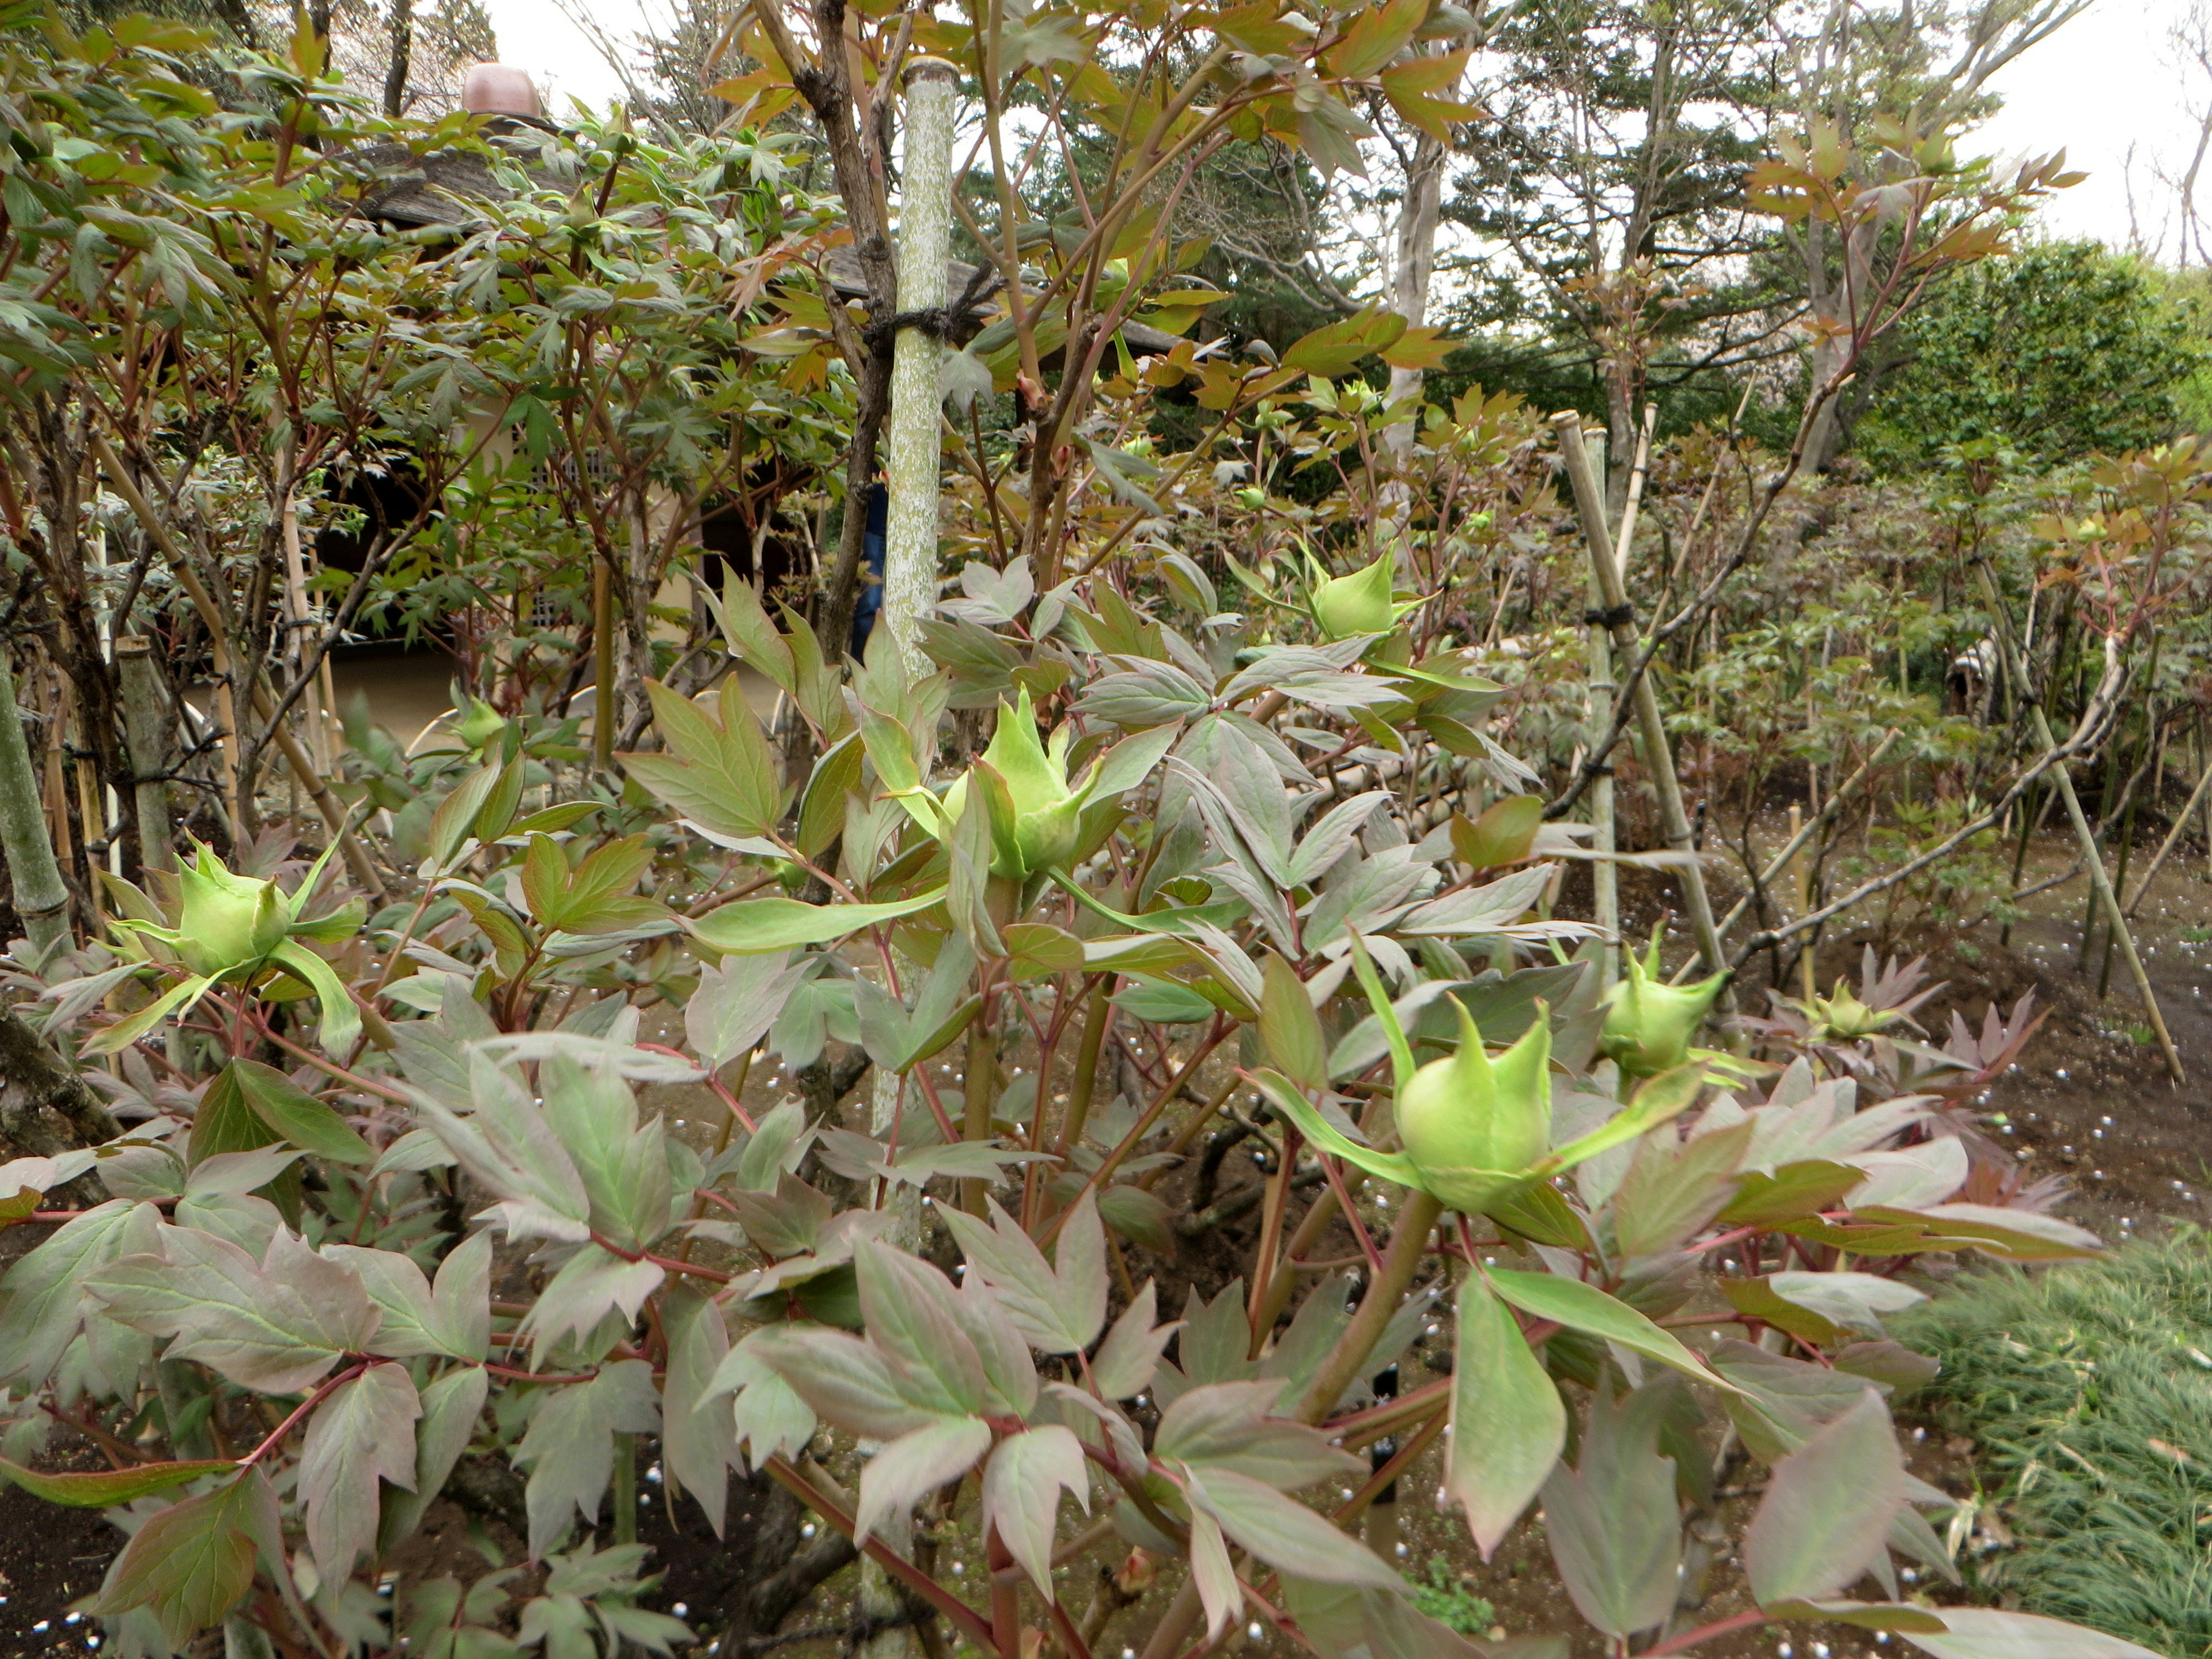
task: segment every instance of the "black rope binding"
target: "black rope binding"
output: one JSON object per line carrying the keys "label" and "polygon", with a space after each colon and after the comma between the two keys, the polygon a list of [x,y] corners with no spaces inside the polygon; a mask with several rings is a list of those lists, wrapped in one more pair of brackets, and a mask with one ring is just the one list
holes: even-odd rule
{"label": "black rope binding", "polygon": [[1632,604],[1625,602],[1620,605],[1605,610],[1589,609],[1584,611],[1583,620],[1586,626],[1610,629],[1634,623],[1635,614]]}

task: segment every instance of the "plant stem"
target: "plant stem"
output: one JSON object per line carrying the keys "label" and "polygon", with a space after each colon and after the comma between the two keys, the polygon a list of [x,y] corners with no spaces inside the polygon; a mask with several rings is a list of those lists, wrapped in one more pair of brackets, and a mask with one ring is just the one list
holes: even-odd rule
{"label": "plant stem", "polygon": [[1408,1192],[1384,1257],[1382,1273],[1374,1282],[1291,1416],[1306,1423],[1319,1424],[1360,1371],[1412,1284],[1427,1248],[1429,1237],[1443,1212],[1443,1206],[1427,1193],[1416,1189]]}

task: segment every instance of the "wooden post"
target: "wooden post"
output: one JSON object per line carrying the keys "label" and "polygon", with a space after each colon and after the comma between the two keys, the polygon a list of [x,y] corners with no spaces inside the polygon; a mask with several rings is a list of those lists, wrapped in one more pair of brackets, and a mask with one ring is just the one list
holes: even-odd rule
{"label": "wooden post", "polygon": [[[1646,763],[1659,801],[1668,847],[1689,856],[1680,872],[1684,901],[1698,951],[1713,971],[1726,967],[1701,864],[1695,859],[1692,837],[1652,676],[1648,672],[1638,678],[1632,696]],[[1553,417],[1588,543],[1598,555],[1591,562],[1601,576],[1607,627],[1614,650],[1624,659],[1632,661],[1640,653],[1642,641],[1607,544],[1603,517],[1603,494],[1582,440],[1579,414],[1570,412]],[[1721,1006],[1733,1012],[1733,999],[1724,988]]]}
{"label": "wooden post", "polygon": [[69,939],[68,895],[48,833],[42,792],[33,769],[17,702],[15,680],[4,652],[0,652],[0,854],[4,854],[17,914],[34,949],[43,956]]}
{"label": "wooden post", "polygon": [[133,781],[140,839],[139,862],[144,867],[171,869],[176,868],[166,785],[163,705],[151,641],[143,636],[124,635],[115,644],[127,746]]}
{"label": "wooden post", "polygon": [[[2100,851],[2074,790],[2069,767],[2063,761],[2050,769],[2074,830],[2096,902],[2118,944],[2173,1082],[2178,1086],[2186,1083],[2185,1073],[2103,863]],[[2012,630],[2010,617],[1986,558],[1978,560],[1977,569],[2008,673],[2021,688],[2036,741],[2045,753],[2057,748],[2039,694],[2030,684]]]}

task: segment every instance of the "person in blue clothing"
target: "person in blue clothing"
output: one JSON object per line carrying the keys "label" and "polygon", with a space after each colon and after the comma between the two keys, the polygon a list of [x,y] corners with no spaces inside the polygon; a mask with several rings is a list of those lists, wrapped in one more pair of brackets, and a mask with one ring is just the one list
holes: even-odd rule
{"label": "person in blue clothing", "polygon": [[886,560],[888,491],[880,476],[869,488],[866,525],[864,535],[864,567],[861,575],[863,586],[854,605],[849,642],[851,653],[855,659],[864,659],[866,648],[881,607]]}

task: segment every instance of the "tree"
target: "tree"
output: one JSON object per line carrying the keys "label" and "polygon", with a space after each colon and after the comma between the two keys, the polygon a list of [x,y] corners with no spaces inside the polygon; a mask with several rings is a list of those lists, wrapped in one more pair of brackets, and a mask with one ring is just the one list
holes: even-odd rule
{"label": "tree", "polygon": [[1899,333],[1898,356],[1855,431],[1855,447],[1871,465],[1890,471],[1924,465],[1949,444],[1976,441],[1993,442],[2045,465],[2147,447],[2173,434],[2179,392],[2205,361],[2203,325],[2134,259],[2087,243],[2035,244],[1947,279]]}

